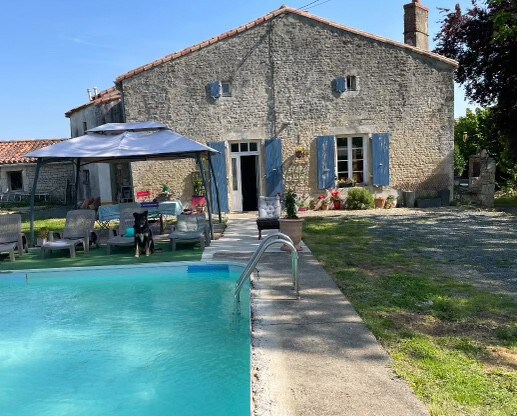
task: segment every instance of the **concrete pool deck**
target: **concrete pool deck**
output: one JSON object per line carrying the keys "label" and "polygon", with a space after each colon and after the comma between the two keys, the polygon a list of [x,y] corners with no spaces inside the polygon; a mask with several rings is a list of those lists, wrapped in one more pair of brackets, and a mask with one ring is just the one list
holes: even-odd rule
{"label": "concrete pool deck", "polygon": [[[273,247],[267,251],[258,267],[259,277],[255,279],[252,293],[253,393],[254,414],[275,416],[292,415],[315,415],[320,416],[343,415],[407,415],[416,416],[430,414],[407,384],[393,373],[390,358],[361,320],[351,305],[329,276],[306,247],[300,256],[300,300],[296,300],[292,288],[290,269],[290,255]],[[254,214],[247,217],[230,215],[229,225],[223,237],[204,250],[203,260],[231,260],[245,262],[259,245]]]}

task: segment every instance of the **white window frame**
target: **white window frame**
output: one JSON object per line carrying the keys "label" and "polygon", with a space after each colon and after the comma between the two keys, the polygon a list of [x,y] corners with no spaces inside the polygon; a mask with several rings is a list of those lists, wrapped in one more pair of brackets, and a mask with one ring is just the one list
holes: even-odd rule
{"label": "white window frame", "polygon": [[347,172],[347,177],[351,179],[353,175],[352,144],[354,138],[362,138],[363,142],[363,177],[364,181],[359,184],[368,185],[369,181],[369,169],[368,165],[369,157],[369,134],[349,134],[347,135],[342,135],[336,136],[335,143],[335,177],[339,180],[338,174],[339,170],[338,165],[339,160],[338,151],[338,139],[347,139],[347,161],[348,165]]}
{"label": "white window frame", "polygon": [[358,79],[357,76],[353,75],[349,75],[346,77],[347,91],[356,91],[358,90],[357,83]]}

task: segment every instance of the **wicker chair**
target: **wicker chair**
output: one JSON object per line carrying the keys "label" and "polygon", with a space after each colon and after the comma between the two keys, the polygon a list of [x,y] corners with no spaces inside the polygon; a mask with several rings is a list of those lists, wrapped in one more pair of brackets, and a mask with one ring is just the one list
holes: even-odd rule
{"label": "wicker chair", "polygon": [[256,220],[259,233],[258,238],[259,240],[262,239],[262,230],[269,229],[279,229],[279,218],[281,214],[281,207],[280,200],[278,196],[273,197],[269,197],[259,196],[259,204],[258,208],[259,212],[259,218]]}
{"label": "wicker chair", "polygon": [[60,239],[56,240],[52,240],[55,232],[49,232],[49,241],[41,246],[41,256],[44,258],[47,252],[51,252],[53,250],[63,250],[67,249],[70,253],[70,257],[75,257],[76,253],[75,249],[76,245],[82,244],[83,246],[84,252],[89,252],[90,236],[94,227],[96,217],[96,213],[94,210],[84,209],[79,209],[77,210],[72,210],[67,213],[65,227],[64,231]]}
{"label": "wicker chair", "polygon": [[[24,236],[22,232],[21,221],[21,214],[8,214],[6,215],[0,215],[0,244],[4,250],[9,252],[15,248],[16,248],[20,256],[22,256],[25,248],[24,245]],[[8,245],[11,249],[11,250],[7,250]],[[11,261],[13,258],[11,255]]]}
{"label": "wicker chair", "polygon": [[203,251],[208,239],[207,232],[206,221],[204,215],[189,215],[181,214],[177,216],[177,224],[173,227],[169,236],[172,248],[172,251],[176,251],[176,242],[192,242],[196,243],[199,242]]}

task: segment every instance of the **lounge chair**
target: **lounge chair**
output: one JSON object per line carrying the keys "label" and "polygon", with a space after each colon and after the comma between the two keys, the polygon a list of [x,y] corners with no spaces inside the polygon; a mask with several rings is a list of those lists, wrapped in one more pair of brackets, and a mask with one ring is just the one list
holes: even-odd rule
{"label": "lounge chair", "polygon": [[281,214],[281,207],[280,200],[278,196],[273,197],[269,197],[259,196],[259,204],[258,208],[259,212],[259,217],[256,221],[259,234],[258,239],[262,239],[262,230],[271,229],[279,229],[279,218]]}
{"label": "lounge chair", "polygon": [[22,232],[21,219],[21,214],[7,214],[5,215],[0,215],[0,244],[4,245],[10,245],[14,244],[13,249],[16,247],[18,252],[21,257],[25,248],[23,244],[24,236]]}
{"label": "lounge chair", "polygon": [[177,216],[177,224],[173,227],[169,236],[172,248],[172,251],[176,251],[176,242],[192,242],[197,243],[199,241],[202,251],[207,243],[208,238],[207,231],[206,220],[204,215],[195,215],[193,214],[189,215],[181,214]]}
{"label": "lounge chair", "polygon": [[75,257],[76,253],[75,249],[76,245],[82,244],[83,246],[84,252],[89,252],[90,239],[90,235],[93,230],[95,222],[96,214],[94,210],[84,209],[80,209],[76,210],[72,210],[67,213],[65,227],[63,234],[58,240],[54,240],[54,232],[49,232],[49,241],[41,246],[41,256],[44,258],[47,252],[54,250],[63,250],[67,249],[70,253],[70,257]]}
{"label": "lounge chair", "polygon": [[120,216],[118,230],[118,234],[114,236],[114,230],[112,229],[109,230],[110,236],[107,242],[107,254],[111,254],[111,250],[112,246],[122,246],[129,247],[134,245],[134,234],[132,235],[126,236],[127,230],[134,227],[135,219],[133,215],[134,212],[139,212],[141,209],[124,208],[120,213]]}

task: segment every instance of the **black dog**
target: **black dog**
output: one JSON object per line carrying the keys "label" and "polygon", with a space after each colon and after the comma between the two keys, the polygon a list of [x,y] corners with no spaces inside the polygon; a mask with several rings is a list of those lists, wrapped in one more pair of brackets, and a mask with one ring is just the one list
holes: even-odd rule
{"label": "black dog", "polygon": [[154,243],[153,238],[152,231],[149,226],[148,217],[148,211],[145,211],[141,213],[133,213],[135,220],[134,229],[135,233],[134,238],[135,253],[135,257],[139,257],[141,252],[145,252],[145,255],[148,256],[154,251]]}

